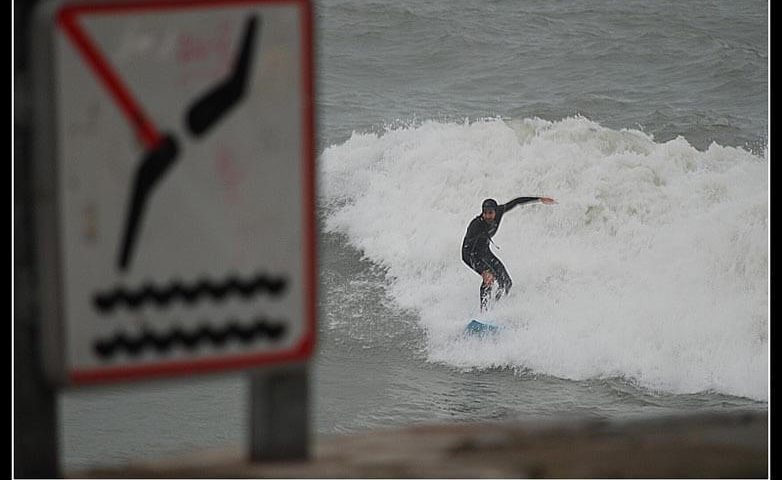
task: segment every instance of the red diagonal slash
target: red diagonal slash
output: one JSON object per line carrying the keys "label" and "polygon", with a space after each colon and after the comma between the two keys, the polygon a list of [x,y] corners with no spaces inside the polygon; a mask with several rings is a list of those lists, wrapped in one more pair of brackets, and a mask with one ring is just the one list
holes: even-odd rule
{"label": "red diagonal slash", "polygon": [[161,135],[137,102],[121,79],[113,70],[97,47],[77,22],[76,15],[76,9],[63,8],[58,15],[58,22],[103,84],[132,125],[147,150],[155,148],[161,141]]}

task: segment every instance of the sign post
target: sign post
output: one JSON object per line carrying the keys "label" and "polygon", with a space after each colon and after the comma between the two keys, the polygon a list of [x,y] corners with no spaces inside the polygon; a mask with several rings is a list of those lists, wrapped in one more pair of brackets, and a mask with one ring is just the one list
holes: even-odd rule
{"label": "sign post", "polygon": [[305,459],[308,455],[309,420],[308,401],[308,373],[305,365],[298,365],[282,370],[270,370],[251,373],[250,394],[250,461]]}
{"label": "sign post", "polygon": [[[311,7],[308,0],[128,0],[112,2],[61,2],[39,14],[41,59],[38,71],[40,91],[34,121],[39,137],[35,156],[39,263],[44,281],[41,290],[46,375],[56,386],[72,386],[235,370],[304,372],[314,344],[316,321],[316,258],[314,134]],[[294,388],[306,391],[306,375],[292,375],[305,383]]]}

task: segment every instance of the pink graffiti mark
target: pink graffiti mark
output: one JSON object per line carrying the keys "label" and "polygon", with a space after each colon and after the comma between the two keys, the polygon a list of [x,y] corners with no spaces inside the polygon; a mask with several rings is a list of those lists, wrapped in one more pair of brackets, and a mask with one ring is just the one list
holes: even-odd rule
{"label": "pink graffiti mark", "polygon": [[252,208],[242,204],[241,187],[246,175],[245,169],[238,162],[234,151],[229,146],[220,146],[215,157],[215,165],[216,173],[223,190],[223,196],[227,211],[233,220],[233,244],[231,262],[236,265],[242,265],[247,262],[253,247],[253,236],[247,230],[248,226],[245,221],[245,209]]}
{"label": "pink graffiti mark", "polygon": [[208,34],[198,33],[190,31],[185,31],[177,33],[176,48],[176,60],[180,67],[179,79],[182,85],[205,80],[212,80],[227,75],[232,67],[231,63],[235,55],[233,49],[238,48],[236,44],[237,30],[235,22],[224,21]]}
{"label": "pink graffiti mark", "polygon": [[235,206],[239,204],[241,200],[240,187],[244,173],[237,161],[234,152],[228,147],[223,146],[218,150],[216,158],[216,168],[217,174],[224,191],[225,199],[226,203],[231,206]]}

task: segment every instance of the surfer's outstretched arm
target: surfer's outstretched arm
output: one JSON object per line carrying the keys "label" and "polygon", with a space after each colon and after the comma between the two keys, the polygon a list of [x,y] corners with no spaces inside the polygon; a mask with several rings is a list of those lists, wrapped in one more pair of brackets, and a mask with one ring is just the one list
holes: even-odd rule
{"label": "surfer's outstretched arm", "polygon": [[539,201],[544,204],[553,204],[557,202],[554,199],[549,197],[519,197],[510,201],[503,205],[504,212],[508,211],[516,206],[537,201]]}

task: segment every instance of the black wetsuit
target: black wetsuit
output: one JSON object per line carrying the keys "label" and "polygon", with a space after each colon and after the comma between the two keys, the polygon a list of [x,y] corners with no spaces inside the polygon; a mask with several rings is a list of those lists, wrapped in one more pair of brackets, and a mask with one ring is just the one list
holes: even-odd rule
{"label": "black wetsuit", "polygon": [[[474,218],[469,225],[462,246],[462,259],[468,266],[480,275],[487,271],[492,273],[498,285],[498,290],[496,296],[497,300],[509,291],[512,285],[512,281],[504,265],[490,250],[489,245],[491,239],[496,233],[504,214],[516,206],[535,201],[541,197],[519,197],[502,205],[498,205],[495,210],[496,214],[494,221],[489,223],[483,219],[481,214]],[[492,285],[487,285],[482,281],[480,289],[480,303],[482,312],[487,307]]]}

